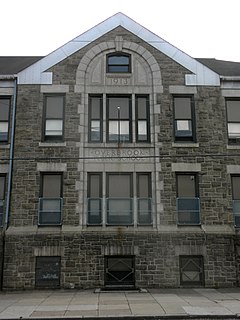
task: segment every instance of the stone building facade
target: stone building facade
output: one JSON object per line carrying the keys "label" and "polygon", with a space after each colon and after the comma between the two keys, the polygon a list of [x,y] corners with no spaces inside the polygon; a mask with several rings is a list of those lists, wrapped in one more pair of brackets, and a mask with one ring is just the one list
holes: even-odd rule
{"label": "stone building facade", "polygon": [[0,173],[1,183],[0,215],[2,227],[0,233],[0,273],[2,289],[31,289],[36,287],[65,288],[133,288],[198,286],[213,287],[239,286],[240,268],[240,155],[240,63],[219,62],[222,72],[214,60],[192,58],[122,14],[118,13],[45,57],[34,57],[10,74],[0,71]]}

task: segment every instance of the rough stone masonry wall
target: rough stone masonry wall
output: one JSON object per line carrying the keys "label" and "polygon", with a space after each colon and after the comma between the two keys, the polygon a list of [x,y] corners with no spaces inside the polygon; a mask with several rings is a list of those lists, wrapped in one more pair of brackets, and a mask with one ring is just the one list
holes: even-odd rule
{"label": "rough stone masonry wall", "polygon": [[2,273],[3,269],[2,271],[3,259],[3,253],[4,251],[3,246],[4,242],[3,239],[3,235],[1,231],[0,232],[0,289],[1,291],[2,277]]}
{"label": "rough stone masonry wall", "polygon": [[205,283],[207,287],[231,287],[236,285],[236,270],[233,240],[228,236],[212,236],[206,237],[201,234],[161,234],[144,232],[137,234],[122,232],[120,235],[118,231],[106,234],[93,232],[73,233],[44,234],[26,235],[22,234],[14,235],[8,235],[5,254],[5,273],[3,285],[4,289],[32,289],[35,285],[35,256],[40,254],[45,255],[61,255],[61,288],[95,288],[104,286],[104,255],[135,255],[135,268],[136,286],[148,288],[180,287],[179,264],[179,255],[193,254],[204,255]]}

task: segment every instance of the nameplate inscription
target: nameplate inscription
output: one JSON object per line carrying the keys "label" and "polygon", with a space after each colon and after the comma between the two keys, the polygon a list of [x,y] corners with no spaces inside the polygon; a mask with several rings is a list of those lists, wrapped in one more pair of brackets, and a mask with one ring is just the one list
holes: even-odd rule
{"label": "nameplate inscription", "polygon": [[89,161],[92,157],[94,160],[101,161],[104,159],[104,161],[119,161],[130,162],[134,161],[141,162],[148,162],[153,160],[152,155],[153,157],[153,149],[143,149],[145,148],[139,149],[110,149],[103,148],[105,149],[88,149],[88,153]]}

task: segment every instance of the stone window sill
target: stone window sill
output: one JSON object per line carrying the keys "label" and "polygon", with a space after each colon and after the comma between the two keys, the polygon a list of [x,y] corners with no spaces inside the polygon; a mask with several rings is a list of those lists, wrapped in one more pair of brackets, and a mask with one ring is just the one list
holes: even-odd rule
{"label": "stone window sill", "polygon": [[66,142],[39,142],[39,147],[66,147]]}
{"label": "stone window sill", "polygon": [[199,147],[199,143],[172,143],[172,147],[178,147],[193,148],[197,148]]}

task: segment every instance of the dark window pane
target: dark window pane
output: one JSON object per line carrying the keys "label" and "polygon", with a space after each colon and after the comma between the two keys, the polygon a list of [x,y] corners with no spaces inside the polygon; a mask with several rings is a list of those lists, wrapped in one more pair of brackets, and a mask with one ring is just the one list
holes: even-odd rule
{"label": "dark window pane", "polygon": [[91,97],[90,100],[91,98],[90,102],[91,106],[91,119],[100,119],[100,114],[101,102],[101,98],[99,97]]}
{"label": "dark window pane", "polygon": [[227,111],[228,121],[231,122],[235,122],[240,121],[240,99],[239,101],[235,100],[237,101],[227,101]]}
{"label": "dark window pane", "polygon": [[191,98],[189,97],[175,97],[174,99],[175,115],[175,119],[190,119],[192,118],[191,111]]}
{"label": "dark window pane", "polygon": [[149,184],[150,178],[149,174],[139,174],[137,175],[138,179],[138,192],[137,197],[140,198],[148,198],[150,195]]}
{"label": "dark window pane", "polygon": [[109,106],[109,113],[108,115],[109,119],[129,119],[129,105],[130,99],[127,97],[110,97],[108,98]]}
{"label": "dark window pane", "polygon": [[90,174],[89,177],[89,197],[92,198],[100,198],[101,196],[101,176],[98,174]]}
{"label": "dark window pane", "polygon": [[138,119],[146,119],[147,117],[147,99],[144,97],[140,97],[142,98],[137,98],[137,111]]}
{"label": "dark window pane", "polygon": [[240,200],[240,176],[232,176],[232,195],[234,200]]}
{"label": "dark window pane", "polygon": [[53,97],[48,96],[47,98],[46,96],[46,118],[62,118],[63,116],[63,105],[64,97],[62,96],[51,96]]}
{"label": "dark window pane", "polygon": [[125,65],[129,64],[129,57],[127,56],[117,55],[115,56],[109,56],[108,59],[108,63],[111,65]]}
{"label": "dark window pane", "polygon": [[124,174],[118,175],[112,174],[108,176],[108,197],[125,198],[130,198],[132,193],[131,190],[131,175],[122,175]]}
{"label": "dark window pane", "polygon": [[51,198],[57,198],[61,197],[61,186],[62,176],[59,174],[44,174],[43,177],[43,192],[42,196],[44,197]]}
{"label": "dark window pane", "polygon": [[5,197],[5,178],[4,176],[0,176],[0,200],[3,200]]}
{"label": "dark window pane", "polygon": [[119,66],[111,65],[113,66],[109,66],[108,71],[109,72],[117,72],[115,73],[128,72],[129,70],[129,66]]}
{"label": "dark window pane", "polygon": [[195,175],[189,175],[185,174],[187,175],[177,175],[177,183],[178,197],[196,197],[196,184],[195,179],[196,179]]}
{"label": "dark window pane", "polygon": [[8,121],[9,119],[10,102],[10,99],[0,99],[0,121]]}

